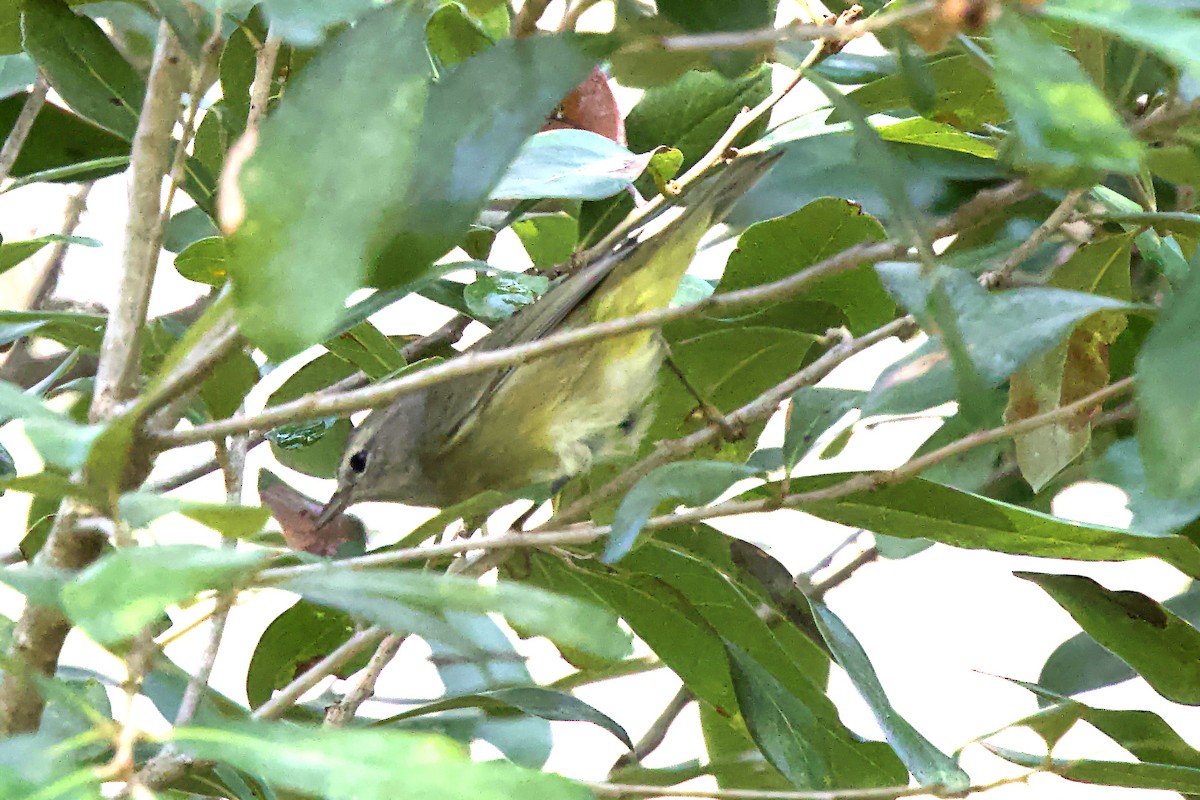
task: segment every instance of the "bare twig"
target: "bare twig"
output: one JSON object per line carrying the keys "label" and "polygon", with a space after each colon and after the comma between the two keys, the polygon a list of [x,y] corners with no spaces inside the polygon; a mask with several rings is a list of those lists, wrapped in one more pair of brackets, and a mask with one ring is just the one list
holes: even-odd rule
{"label": "bare twig", "polygon": [[125,234],[122,277],[116,306],[111,311],[101,348],[90,417],[94,420],[103,420],[113,415],[130,395],[139,365],[139,342],[161,244],[161,203],[162,181],[168,170],[173,153],[172,129],[178,115],[185,81],[183,53],[165,20],[161,24],[146,95],[132,145],[129,197],[129,216]]}
{"label": "bare twig", "polygon": [[[143,325],[159,247],[161,183],[170,160],[171,132],[178,112],[183,83],[181,50],[165,21],[160,25],[146,96],[132,146],[132,175],[130,193],[130,214],[125,237],[124,268],[117,303],[109,319],[102,344],[90,416],[94,420],[105,420],[118,410],[118,403],[131,391],[138,367],[138,337]],[[76,571],[95,561],[105,540],[104,526],[87,520],[84,511],[69,500],[63,502],[49,536],[35,563],[58,570]],[[52,675],[70,624],[58,609],[30,604],[15,628],[9,652],[11,660],[41,674]],[[23,669],[9,669],[0,684],[0,736],[35,731],[45,702]]]}
{"label": "bare twig", "polygon": [[517,37],[527,36],[536,32],[538,22],[550,4],[551,0],[526,0],[512,22],[512,36]]}
{"label": "bare twig", "polygon": [[620,756],[609,771],[610,776],[624,767],[639,763],[658,748],[663,743],[670,728],[679,716],[695,698],[686,686],[682,686],[671,699],[643,736],[635,744],[633,750]]}
{"label": "bare twig", "polygon": [[581,782],[598,797],[625,797],[632,798],[677,797],[707,798],[711,800],[889,800],[893,798],[927,795],[938,797],[963,797],[986,792],[1004,786],[1027,782],[1030,776],[1044,770],[1032,770],[1026,773],[971,787],[964,790],[949,790],[939,785],[881,787],[877,788],[803,791],[787,791],[728,789],[710,789],[623,784]]}
{"label": "bare twig", "polygon": [[980,277],[980,284],[989,289],[1001,288],[1007,284],[1014,270],[1030,256],[1045,240],[1062,226],[1072,215],[1078,202],[1088,190],[1084,189],[1076,189],[1068,192],[1063,200],[1026,240],[1013,250],[1001,265],[996,270],[986,273]]}
{"label": "bare twig", "polygon": [[[268,429],[283,423],[385,406],[398,397],[464,375],[527,362],[555,352],[628,333],[655,328],[680,319],[781,300],[791,296],[813,282],[870,263],[904,256],[910,248],[906,242],[891,241],[853,246],[795,274],[773,282],[731,292],[717,294],[696,303],[652,310],[641,314],[565,330],[525,344],[484,352],[470,350],[449,362],[351,392],[329,397],[308,396],[263,410],[260,414],[239,416],[182,430],[154,435],[153,439],[158,446],[175,446],[195,443],[235,433]],[[934,238],[939,238],[975,222],[980,216],[1024,198],[1031,190],[1021,181],[979,193],[957,212],[934,226]]]}
{"label": "bare twig", "polygon": [[558,31],[571,31],[575,30],[580,18],[601,0],[576,0],[573,4],[568,3],[569,6],[565,12],[558,27]]}
{"label": "bare twig", "polygon": [[257,129],[269,105],[271,87],[274,75],[275,66],[282,41],[281,37],[275,27],[271,26],[264,42],[257,52],[255,72],[249,91],[250,101],[246,130],[253,131]]}
{"label": "bare twig", "polygon": [[337,702],[326,709],[325,725],[331,727],[343,727],[351,722],[361,705],[373,695],[380,674],[392,660],[407,637],[399,634],[390,634],[380,643],[368,664],[350,690]]}
{"label": "bare twig", "polygon": [[876,14],[865,20],[839,25],[795,23],[791,25],[742,31],[679,35],[666,37],[655,43],[661,49],[677,52],[703,52],[714,50],[760,49],[784,41],[814,41],[818,40],[849,41],[881,30],[907,20],[926,15],[936,10],[938,3],[926,0],[894,11]]}
{"label": "bare twig", "polygon": [[49,87],[44,75],[39,69],[31,90],[0,150],[0,184],[8,178],[35,121],[37,116],[45,102]]}
{"label": "bare twig", "polygon": [[861,552],[853,559],[824,580],[814,585],[807,593],[811,599],[820,600],[828,592],[850,579],[861,567],[878,560],[881,554],[876,547],[872,546]]}
{"label": "bare twig", "polygon": [[[832,500],[902,482],[951,457],[992,442],[1009,438],[1066,419],[1071,419],[1101,403],[1130,391],[1133,385],[1132,378],[1127,378],[1068,405],[1006,425],[974,433],[916,458],[894,469],[859,474],[824,488],[777,497],[743,501],[735,500],[651,518],[643,527],[648,530],[693,523],[720,517],[767,512],[785,508],[802,507],[806,504]],[[511,532],[496,536],[456,541],[365,555],[340,561],[338,567],[346,569],[368,569],[474,551],[487,552],[529,547],[588,543],[608,534],[612,526],[580,525],[562,529],[528,532]],[[313,564],[264,570],[258,578],[268,584],[329,568],[323,565]]]}

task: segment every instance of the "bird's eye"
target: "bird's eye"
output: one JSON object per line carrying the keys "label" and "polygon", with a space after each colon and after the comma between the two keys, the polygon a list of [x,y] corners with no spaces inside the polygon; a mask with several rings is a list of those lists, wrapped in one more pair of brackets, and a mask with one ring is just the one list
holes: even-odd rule
{"label": "bird's eye", "polygon": [[351,470],[357,474],[361,474],[365,471],[367,464],[367,454],[365,450],[361,450],[351,455],[348,462]]}

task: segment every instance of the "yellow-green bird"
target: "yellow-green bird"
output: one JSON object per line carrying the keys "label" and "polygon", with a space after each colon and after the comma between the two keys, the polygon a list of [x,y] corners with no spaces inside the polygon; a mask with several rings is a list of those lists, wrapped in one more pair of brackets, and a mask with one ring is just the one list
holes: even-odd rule
{"label": "yellow-green bird", "polygon": [[[374,411],[353,431],[338,471],[338,488],[318,519],[320,525],[358,501],[394,501],[413,505],[445,507],[487,490],[513,490],[578,474],[597,462],[636,445],[645,430],[645,408],[665,352],[656,331],[638,331],[555,352],[523,364],[463,376],[402,397],[388,407]],[[714,177],[687,194],[685,210],[659,233],[626,249],[618,258],[603,258],[565,277],[534,303],[504,321],[470,349],[488,351],[530,342],[562,330],[635,315],[670,303],[707,229],[722,219],[736,201],[775,161],[775,154],[757,153],[738,157]]]}

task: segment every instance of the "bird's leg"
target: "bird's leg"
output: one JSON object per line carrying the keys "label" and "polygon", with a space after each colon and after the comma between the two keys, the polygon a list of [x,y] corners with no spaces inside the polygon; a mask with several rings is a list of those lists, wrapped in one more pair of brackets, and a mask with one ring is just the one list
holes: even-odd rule
{"label": "bird's leg", "polygon": [[702,395],[691,383],[671,355],[669,344],[659,335],[660,340],[665,352],[664,362],[678,379],[687,392],[697,401],[697,408],[706,421],[720,430],[723,438],[730,442],[737,441],[744,437],[745,433],[744,429],[731,423],[719,409]]}

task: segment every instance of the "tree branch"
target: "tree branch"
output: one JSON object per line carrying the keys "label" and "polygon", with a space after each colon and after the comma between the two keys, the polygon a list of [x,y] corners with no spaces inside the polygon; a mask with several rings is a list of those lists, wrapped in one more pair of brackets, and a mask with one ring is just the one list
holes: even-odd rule
{"label": "tree branch", "polygon": [[386,667],[393,659],[407,636],[399,634],[389,634],[379,645],[362,674],[349,691],[338,701],[326,709],[324,725],[331,727],[344,727],[350,723],[361,706],[366,700],[373,696],[379,676]]}
{"label": "tree branch", "polygon": [[[282,423],[341,414],[387,405],[399,397],[463,375],[524,363],[549,354],[615,336],[655,328],[680,319],[743,308],[790,297],[817,280],[851,270],[863,264],[903,257],[910,247],[906,242],[889,241],[853,246],[795,274],[770,283],[716,295],[695,303],[652,310],[641,314],[565,330],[531,342],[486,352],[470,350],[447,362],[399,378],[331,397],[308,396],[266,409],[258,414],[238,416],[184,430],[151,435],[152,441],[161,448],[196,443],[236,433],[270,429]],[[982,192],[933,228],[933,238],[941,238],[969,225],[985,214],[1023,199],[1033,190],[1019,181]]]}
{"label": "tree branch", "polygon": [[[147,92],[133,143],[129,222],[126,229],[123,275],[117,305],[109,319],[102,345],[90,418],[101,422],[117,411],[119,403],[131,389],[138,366],[138,339],[144,319],[160,242],[160,197],[163,178],[171,156],[171,132],[178,113],[183,84],[183,56],[168,25],[163,21],[159,29]],[[89,565],[99,556],[105,537],[103,526],[85,518],[87,511],[68,499],[61,506],[49,536],[34,563],[44,567],[73,572]],[[60,611],[51,607],[27,605],[15,629],[9,655],[12,661],[42,675],[53,675],[70,624]],[[8,669],[0,685],[0,736],[36,731],[45,701],[23,669]]]}
{"label": "tree branch", "polygon": [[1028,238],[1012,251],[1000,267],[981,276],[979,281],[986,289],[995,289],[1007,285],[1014,270],[1030,256],[1045,240],[1062,226],[1072,215],[1078,202],[1088,190],[1084,189],[1076,189],[1068,192],[1065,198]]}
{"label": "tree branch", "polygon": [[[773,498],[744,501],[731,501],[651,518],[643,527],[648,530],[698,522],[720,517],[773,511],[783,508],[802,507],[806,504],[832,500],[902,482],[914,477],[934,465],[966,451],[1067,419],[1071,419],[1103,402],[1129,392],[1133,386],[1132,378],[1127,378],[1068,405],[1000,427],[977,432],[916,458],[894,469],[859,474],[825,488]],[[510,532],[495,536],[420,546],[344,559],[338,562],[339,569],[367,569],[414,561],[422,561],[473,551],[487,552],[528,547],[589,543],[609,534],[611,526],[580,525],[568,528],[529,532]],[[269,584],[329,568],[321,563],[263,570],[259,575],[259,581]]]}
{"label": "tree branch", "polygon": [[639,763],[658,748],[663,743],[670,728],[679,716],[696,697],[683,685],[672,698],[644,735],[636,742],[632,751],[622,754],[616,761],[609,772],[610,776],[622,768]]}
{"label": "tree branch", "polygon": [[926,0],[895,11],[876,14],[865,20],[837,25],[802,23],[798,22],[785,26],[739,31],[692,34],[664,37],[655,43],[656,47],[673,52],[705,52],[713,50],[726,50],[759,49],[785,41],[814,41],[818,40],[849,41],[917,17],[929,14],[937,9],[938,3]]}
{"label": "tree branch", "polygon": [[161,245],[161,200],[163,179],[169,168],[173,154],[172,130],[180,111],[180,101],[185,84],[184,56],[166,21],[161,23],[145,99],[132,145],[129,197],[129,217],[125,233],[122,277],[116,306],[111,311],[102,342],[90,417],[94,422],[110,418],[130,396],[139,365],[139,341]]}
{"label": "tree branch", "polygon": [[0,184],[8,178],[35,121],[37,116],[45,102],[49,88],[48,81],[39,69],[30,92],[0,150]]}

